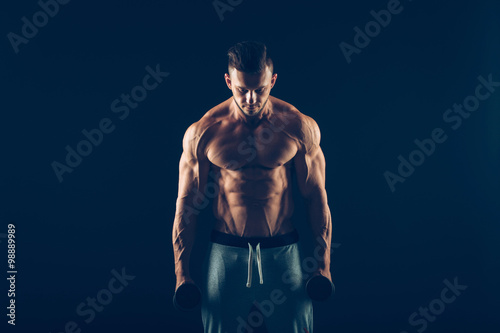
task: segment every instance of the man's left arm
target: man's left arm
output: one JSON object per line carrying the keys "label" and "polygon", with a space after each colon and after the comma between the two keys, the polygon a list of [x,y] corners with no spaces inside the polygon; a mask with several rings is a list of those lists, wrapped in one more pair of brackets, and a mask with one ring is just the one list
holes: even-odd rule
{"label": "man's left arm", "polygon": [[332,226],[331,215],[327,199],[327,195],[325,187],[325,167],[326,165],[324,155],[320,146],[320,131],[316,122],[311,118],[306,116],[302,128],[302,134],[299,150],[294,158],[294,163],[298,185],[301,194],[305,201],[308,214],[309,223],[312,229],[315,240],[314,256],[318,263],[318,270],[312,276],[320,274],[331,281],[330,264],[330,252],[332,232]]}

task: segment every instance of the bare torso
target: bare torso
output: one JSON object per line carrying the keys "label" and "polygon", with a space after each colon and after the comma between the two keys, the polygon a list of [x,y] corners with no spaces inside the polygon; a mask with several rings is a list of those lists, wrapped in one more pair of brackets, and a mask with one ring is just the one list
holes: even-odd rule
{"label": "bare torso", "polygon": [[293,211],[291,176],[293,165],[293,159],[300,147],[300,143],[297,123],[303,115],[289,104],[270,95],[268,102],[272,107],[272,112],[252,125],[232,116],[230,110],[231,98],[222,103],[207,113],[206,122],[206,130],[203,135],[203,146],[213,171],[217,175],[218,193],[215,198],[213,210],[217,221],[214,228],[219,231],[235,235],[248,237],[257,236],[274,236],[292,231],[294,227],[290,221]]}
{"label": "bare torso", "polygon": [[[208,198],[214,198],[213,212],[217,220],[213,229],[241,237],[270,237],[287,233],[295,229],[290,219],[293,213],[292,179],[296,181],[298,193],[304,200],[310,226],[317,246],[315,250],[318,266],[314,274],[323,276],[331,281],[330,267],[331,219],[325,187],[325,159],[320,146],[321,133],[315,120],[303,114],[290,104],[269,95],[266,100],[262,99],[262,109],[251,112],[256,107],[261,108],[261,103],[257,103],[252,107],[243,105],[243,110],[239,107],[234,93],[233,96],[210,110],[198,121],[189,126],[183,137],[183,150],[179,163],[179,190],[172,234],[175,264],[176,290],[184,283],[194,283],[190,273],[190,254],[194,244],[198,214],[208,203]],[[246,103],[250,104],[253,92],[249,92]]]}

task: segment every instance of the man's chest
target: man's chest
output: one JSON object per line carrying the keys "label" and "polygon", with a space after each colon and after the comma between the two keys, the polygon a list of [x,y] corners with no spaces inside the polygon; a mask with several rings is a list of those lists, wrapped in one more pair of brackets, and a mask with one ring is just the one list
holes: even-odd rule
{"label": "man's chest", "polygon": [[297,152],[298,148],[297,141],[293,139],[283,130],[273,126],[263,125],[253,129],[246,128],[242,126],[233,127],[229,126],[222,127],[216,131],[207,145],[207,155],[211,163],[221,168],[234,170],[247,166],[260,166],[268,168],[274,168],[283,165],[291,160]]}

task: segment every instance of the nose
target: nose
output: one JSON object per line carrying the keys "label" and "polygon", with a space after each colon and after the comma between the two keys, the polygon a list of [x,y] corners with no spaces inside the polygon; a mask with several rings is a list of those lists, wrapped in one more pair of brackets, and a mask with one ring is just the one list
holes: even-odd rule
{"label": "nose", "polygon": [[249,91],[246,96],[246,100],[247,104],[254,104],[255,102],[255,92],[251,91]]}

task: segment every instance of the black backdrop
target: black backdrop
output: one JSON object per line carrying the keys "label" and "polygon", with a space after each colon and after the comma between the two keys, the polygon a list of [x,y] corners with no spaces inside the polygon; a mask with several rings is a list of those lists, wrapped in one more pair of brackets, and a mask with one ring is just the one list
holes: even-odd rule
{"label": "black backdrop", "polygon": [[[315,332],[499,332],[498,308],[500,149],[500,87],[479,88],[484,100],[474,106],[478,76],[500,82],[500,2],[492,1],[473,2],[404,0],[397,7],[393,1],[306,1],[221,0],[227,7],[221,18],[210,0],[198,1],[131,0],[123,1],[71,1],[49,9],[54,17],[38,14],[42,5],[33,0],[3,3],[0,13],[1,132],[2,157],[0,247],[1,332],[62,332],[67,331],[96,332],[202,332],[200,312],[179,313],[172,306],[174,282],[171,234],[176,197],[181,140],[185,129],[210,108],[231,96],[223,80],[227,48],[241,40],[260,40],[268,45],[279,78],[271,94],[290,103],[317,121],[322,131],[322,145],[327,161],[327,188],[334,224],[332,274],[338,293],[326,303],[315,305]],[[71,171],[58,178],[52,166],[54,160],[64,165],[68,146],[76,150],[79,142],[106,117],[114,127]],[[441,128],[447,138],[428,156],[413,153],[414,171],[391,189],[383,173],[398,174],[399,154],[407,160],[417,147],[414,141],[428,139],[435,128]],[[147,66],[169,73],[123,120],[110,106],[121,94],[140,93]],[[8,325],[7,236],[9,223],[16,227],[16,326]],[[369,24],[370,41],[355,38],[355,26],[361,29],[388,5],[394,12],[385,27]],[[449,108],[466,100],[473,112],[459,124],[442,118]],[[116,295],[106,292],[114,270],[136,277]],[[441,291],[454,280],[468,287],[449,304],[440,303]],[[210,223],[204,211],[194,265],[199,266]],[[426,323],[411,324],[408,317],[430,304],[438,314]],[[91,316],[86,297],[97,297],[108,304]],[[306,241],[307,227],[299,204],[295,220]],[[361,46],[346,58],[339,44]],[[36,33],[28,27],[22,28],[35,19],[39,26]]]}

